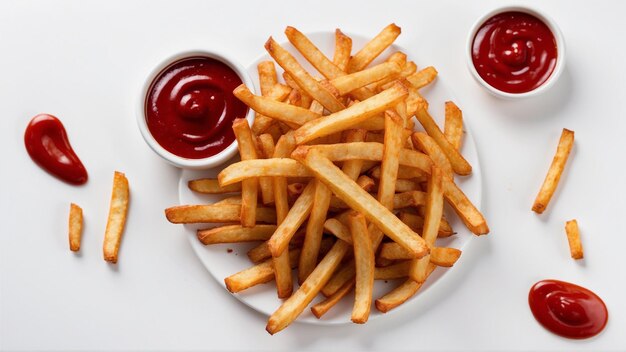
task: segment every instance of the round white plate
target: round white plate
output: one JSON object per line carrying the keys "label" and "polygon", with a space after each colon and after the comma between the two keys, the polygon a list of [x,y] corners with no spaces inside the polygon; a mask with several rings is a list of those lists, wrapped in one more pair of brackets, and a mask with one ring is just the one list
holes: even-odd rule
{"label": "round white plate", "polygon": [[[224,278],[253,265],[246,255],[248,250],[258,244],[225,244],[205,246],[197,240],[196,229],[215,226],[211,224],[202,225],[186,225],[184,229],[192,247],[204,266],[225,289]],[[468,177],[457,177],[457,183],[473,203],[480,209],[482,188],[481,171],[473,137],[466,123],[466,133],[463,140],[462,153],[473,167],[473,174]],[[282,301],[277,298],[275,287],[272,283],[267,283],[233,295],[249,307],[269,316],[279,307]],[[183,170],[179,183],[179,199],[181,204],[211,204],[223,198],[219,195],[205,195],[192,192],[187,185],[189,180],[208,177],[213,178],[220,172],[223,167],[200,171],[196,170]],[[443,126],[444,110],[444,102],[448,100],[456,101],[447,83],[454,80],[450,77],[439,77],[434,83],[420,91],[429,102],[429,110],[440,126]],[[307,308],[296,321],[318,324],[333,324],[350,322],[353,294],[350,294],[318,321]],[[445,215],[457,234],[447,238],[438,240],[438,246],[449,246],[463,250],[473,236],[446,204]],[[419,309],[417,302],[432,294],[435,288],[454,268],[437,268],[418,293],[411,300],[395,310]],[[320,32],[308,36],[328,57],[332,57],[334,45],[334,32]],[[379,56],[384,59],[391,53],[399,50],[405,52],[410,60],[415,61],[419,69],[434,63],[420,62],[418,55],[413,55],[411,51],[394,45]],[[376,281],[374,289],[374,299],[383,295],[403,281]],[[265,53],[249,66],[248,70],[254,81],[258,93],[259,87],[257,65],[260,61],[272,59]],[[288,49],[308,71],[316,75],[317,71],[310,66],[288,42],[283,46]],[[367,42],[366,38],[352,34],[354,53]],[[383,315],[373,308],[371,312],[370,320]],[[277,66],[280,78],[283,71]],[[321,294],[312,304],[322,299]],[[415,128],[422,129],[418,122]],[[471,116],[466,111],[465,116]],[[229,164],[238,160],[233,159]]]}

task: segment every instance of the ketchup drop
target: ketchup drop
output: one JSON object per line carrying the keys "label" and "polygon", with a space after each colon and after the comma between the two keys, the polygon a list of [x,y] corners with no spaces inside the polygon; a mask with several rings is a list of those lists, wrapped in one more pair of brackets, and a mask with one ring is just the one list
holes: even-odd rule
{"label": "ketchup drop", "polygon": [[24,137],[24,140],[27,152],[35,163],[53,175],[69,183],[77,185],[86,183],[88,179],[88,175],[86,170],[82,163],[70,145],[65,128],[59,119],[54,116],[47,114],[41,114],[34,117],[27,126]]}
{"label": "ketchup drop", "polygon": [[600,297],[588,289],[566,282],[555,280],[543,280],[536,283],[529,292],[529,304],[532,312],[537,321],[547,329],[556,334],[565,337],[575,339],[582,339],[594,336],[603,330],[608,320],[608,312],[606,306]]}

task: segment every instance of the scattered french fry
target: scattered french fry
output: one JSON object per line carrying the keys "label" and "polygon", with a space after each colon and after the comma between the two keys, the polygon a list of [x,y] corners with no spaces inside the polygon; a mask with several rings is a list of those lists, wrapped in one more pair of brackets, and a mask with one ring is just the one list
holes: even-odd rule
{"label": "scattered french fry", "polygon": [[536,198],[532,208],[533,211],[539,214],[543,213],[547,207],[557,187],[574,143],[574,132],[567,129],[563,129],[557,149],[557,150],[543,184]]}
{"label": "scattered french fry", "polygon": [[70,208],[69,219],[69,244],[70,250],[76,252],[80,250],[82,232],[83,216],[83,212],[81,207],[71,202]]}
{"label": "scattered french fry", "polygon": [[565,222],[567,223],[565,227],[569,245],[571,257],[577,260],[583,258],[583,249],[580,238],[579,229],[578,224],[576,219]]}
{"label": "scattered french fry", "polygon": [[118,260],[118,253],[126,221],[129,203],[129,184],[127,178],[123,173],[117,171],[114,173],[113,186],[108,218],[105,234],[103,248],[104,260],[115,264]]}

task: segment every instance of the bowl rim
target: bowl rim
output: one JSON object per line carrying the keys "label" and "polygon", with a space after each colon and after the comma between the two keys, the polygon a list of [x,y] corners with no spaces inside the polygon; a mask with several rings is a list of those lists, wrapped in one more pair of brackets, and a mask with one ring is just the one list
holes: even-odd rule
{"label": "bowl rim", "polygon": [[[147,125],[145,110],[145,106],[147,95],[156,77],[165,69],[176,62],[187,58],[198,57],[205,57],[217,60],[225,64],[233,70],[247,87],[254,93],[255,87],[250,76],[245,68],[230,56],[221,52],[203,49],[192,49],[177,52],[165,58],[152,68],[142,83],[136,105],[137,107],[136,116],[139,129],[144,140],[153,151],[167,162],[179,168],[198,169],[206,169],[214,167],[224,163],[229,160],[236,154],[238,147],[236,139],[227,147],[218,153],[210,157],[195,159],[187,158],[179,156],[169,151],[159,144],[150,131]],[[251,126],[254,119],[254,111],[248,107],[248,111],[245,117]]]}
{"label": "bowl rim", "polygon": [[[539,95],[548,90],[553,86],[560,76],[564,69],[565,64],[566,48],[564,37],[560,29],[554,20],[549,16],[533,7],[518,5],[509,5],[496,8],[479,17],[473,24],[468,34],[466,41],[466,57],[467,65],[474,79],[490,93],[496,96],[507,99],[517,99],[531,97]],[[554,70],[548,79],[538,87],[530,91],[522,93],[511,93],[500,90],[492,86],[483,79],[478,73],[473,63],[472,56],[472,49],[475,36],[479,29],[487,20],[496,15],[504,12],[523,12],[535,16],[546,24],[555,37],[557,46],[557,61]]]}

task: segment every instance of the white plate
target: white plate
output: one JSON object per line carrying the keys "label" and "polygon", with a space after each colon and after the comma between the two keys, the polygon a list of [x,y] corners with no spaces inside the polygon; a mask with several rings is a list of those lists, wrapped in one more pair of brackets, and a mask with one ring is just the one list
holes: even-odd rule
{"label": "white plate", "polygon": [[[257,244],[227,244],[204,246],[197,240],[196,229],[210,227],[212,225],[186,225],[184,229],[192,247],[204,266],[226,290],[223,279],[252,265],[246,255],[247,251]],[[462,152],[465,157],[473,167],[473,174],[468,177],[457,177],[457,182],[467,196],[480,208],[482,190],[481,171],[477,153],[472,135],[466,123]],[[275,286],[271,283],[257,286],[233,296],[250,307],[269,316],[279,307],[282,301],[276,297]],[[203,171],[183,170],[179,184],[179,199],[181,204],[210,204],[224,198],[218,195],[204,195],[191,192],[187,186],[189,180],[206,177],[216,177],[222,167]],[[444,102],[448,100],[456,101],[447,83],[453,81],[450,77],[438,77],[436,82],[420,91],[429,102],[430,112],[442,127],[444,112]],[[307,308],[296,321],[324,325],[350,322],[350,316],[352,305],[352,295],[347,297],[318,321]],[[438,245],[464,249],[473,236],[446,204],[446,215],[454,230],[458,232],[455,236],[438,240]],[[433,294],[434,288],[455,269],[437,268],[417,295],[397,309],[404,310],[408,309],[419,310],[417,302]],[[310,34],[309,37],[323,52],[332,57],[334,42],[334,34],[325,32]],[[394,45],[380,56],[385,59],[391,52],[401,50],[421,68],[434,63],[421,62],[418,55],[413,55],[411,51]],[[377,281],[374,290],[374,297],[380,297],[400,283],[393,281],[387,282]],[[248,69],[255,82],[257,93],[259,84],[256,66],[261,61],[271,59],[266,53],[250,65]],[[309,72],[316,72],[296,51],[288,42],[285,46]],[[353,34],[353,53],[367,42],[366,38]],[[382,315],[373,307],[370,320]],[[315,303],[323,298],[319,297],[312,302]],[[469,114],[465,110],[465,116],[471,118]]]}

